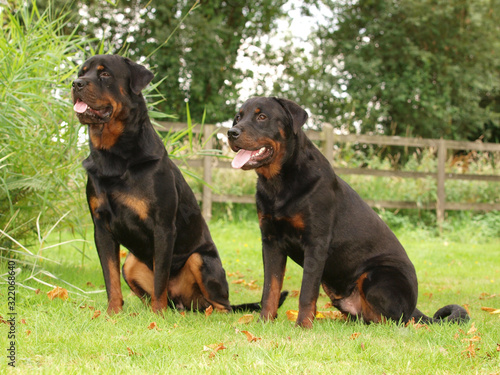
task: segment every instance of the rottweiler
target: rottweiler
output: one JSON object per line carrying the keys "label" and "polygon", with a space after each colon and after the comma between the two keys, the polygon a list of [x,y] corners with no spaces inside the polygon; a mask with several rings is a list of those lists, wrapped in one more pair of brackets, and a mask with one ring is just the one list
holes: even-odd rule
{"label": "rottweiler", "polygon": [[356,317],[366,322],[379,322],[387,320],[407,322],[412,319],[428,322],[448,321],[459,322],[469,319],[465,309],[457,305],[448,305],[438,310],[432,319],[416,309],[418,289],[415,269],[403,247],[390,229],[347,183],[337,176],[327,160],[301,129],[308,117],[307,112],[297,104],[289,100],[271,97],[256,97],[246,101],[234,118],[233,126],[228,131],[229,144],[236,155],[232,162],[232,167],[247,170],[254,169],[258,176],[256,198],[257,209],[262,238],[264,273],[261,320],[275,319],[288,257],[304,268],[299,300],[298,326],[311,327],[316,313],[316,304],[321,284],[335,307],[347,316]]}
{"label": "rottweiler", "polygon": [[142,91],[153,79],[153,73],[141,65],[117,55],[96,55],[83,63],[72,85],[72,96],[76,115],[81,123],[88,126],[90,154],[82,163],[88,174],[86,193],[95,231],[95,242],[103,271],[108,299],[108,315],[122,311],[123,299],[120,284],[120,265],[119,252],[120,244],[130,250],[122,267],[123,276],[130,289],[145,302],[150,301],[153,312],[161,312],[168,307],[202,310],[210,306],[219,311],[243,310],[260,310],[259,303],[231,306],[228,299],[228,285],[219,255],[193,193],[177,167],[169,158],[162,141],[151,124]]}

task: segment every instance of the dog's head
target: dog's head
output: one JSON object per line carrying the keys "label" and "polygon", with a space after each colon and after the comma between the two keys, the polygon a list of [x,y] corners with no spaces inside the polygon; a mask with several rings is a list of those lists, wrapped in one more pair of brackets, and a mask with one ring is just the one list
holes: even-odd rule
{"label": "dog's head", "polygon": [[127,118],[130,111],[139,100],[143,101],[141,92],[149,83],[154,75],[144,67],[118,55],[96,55],[85,62],[81,67],[78,73],[78,78],[72,83],[72,95],[75,111],[80,122],[87,125],[104,124],[117,119],[123,120]]}
{"label": "dog's head", "polygon": [[249,99],[245,102],[234,119],[232,128],[228,132],[228,140],[233,151],[238,152],[232,163],[233,168],[240,168],[245,170],[253,169],[268,178],[278,174],[287,151],[287,142],[298,134],[308,117],[307,112],[295,103],[289,100],[270,97],[257,97]]}

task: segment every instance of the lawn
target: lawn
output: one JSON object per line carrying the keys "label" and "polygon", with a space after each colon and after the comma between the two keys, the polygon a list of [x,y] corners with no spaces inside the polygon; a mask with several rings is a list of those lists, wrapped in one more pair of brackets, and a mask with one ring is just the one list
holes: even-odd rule
{"label": "lawn", "polygon": [[[58,285],[69,289],[69,298],[49,300],[47,293],[51,288],[33,281],[25,283],[39,289],[39,293],[18,287],[16,306],[16,369],[7,367],[7,357],[3,356],[2,373],[31,373],[56,374],[98,373],[135,374],[165,373],[264,374],[272,373],[409,374],[500,374],[500,315],[483,311],[482,307],[500,308],[500,239],[475,239],[465,231],[462,236],[439,237],[403,230],[397,233],[415,265],[420,282],[418,307],[426,313],[432,314],[441,306],[451,303],[467,305],[472,318],[471,322],[461,325],[402,326],[392,323],[368,326],[356,321],[317,320],[311,330],[298,329],[287,318],[286,311],[298,309],[297,295],[301,279],[301,269],[289,260],[284,288],[292,292],[280,310],[277,321],[263,324],[257,321],[257,316],[248,324],[239,322],[245,313],[224,314],[184,313],[169,310],[164,319],[152,313],[123,285],[125,304],[123,312],[111,318],[105,317],[106,295],[102,293],[85,295],[59,281]],[[231,302],[235,304],[260,300],[263,276],[260,249],[260,235],[256,221],[240,222],[216,221],[210,226],[228,276]],[[103,278],[94,245],[91,241],[86,246],[86,257],[82,265],[82,256],[72,246],[82,247],[82,242],[46,250],[42,256],[61,261],[60,265],[45,261],[41,266],[58,277],[86,291],[103,290]],[[7,349],[8,324],[1,324],[0,347]],[[322,294],[318,303],[318,311],[332,311],[327,305],[328,299]],[[15,278],[19,284],[29,276],[29,270],[24,270]],[[1,293],[4,301],[2,311],[7,312],[7,293],[5,285]],[[55,281],[42,277],[47,283]]]}

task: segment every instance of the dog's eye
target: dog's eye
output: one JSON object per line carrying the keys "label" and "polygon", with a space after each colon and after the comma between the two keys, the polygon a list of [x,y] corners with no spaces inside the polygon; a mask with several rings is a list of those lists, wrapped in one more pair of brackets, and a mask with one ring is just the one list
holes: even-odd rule
{"label": "dog's eye", "polygon": [[257,120],[258,120],[262,121],[267,119],[267,116],[266,115],[261,113],[257,118]]}
{"label": "dog's eye", "polygon": [[99,76],[101,78],[108,78],[112,76],[107,72],[104,71],[100,73]]}
{"label": "dog's eye", "polygon": [[241,117],[240,115],[236,115],[234,121],[234,123],[236,123],[240,121]]}

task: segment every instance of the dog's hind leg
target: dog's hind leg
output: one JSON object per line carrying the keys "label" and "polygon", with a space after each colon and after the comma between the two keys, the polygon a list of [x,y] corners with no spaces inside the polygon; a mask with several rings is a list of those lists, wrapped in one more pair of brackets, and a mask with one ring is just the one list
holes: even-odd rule
{"label": "dog's hind leg", "polygon": [[124,279],[134,294],[141,298],[141,300],[147,305],[153,292],[154,276],[153,271],[147,267],[147,265],[139,260],[131,253],[129,253],[122,267],[122,272]]}

